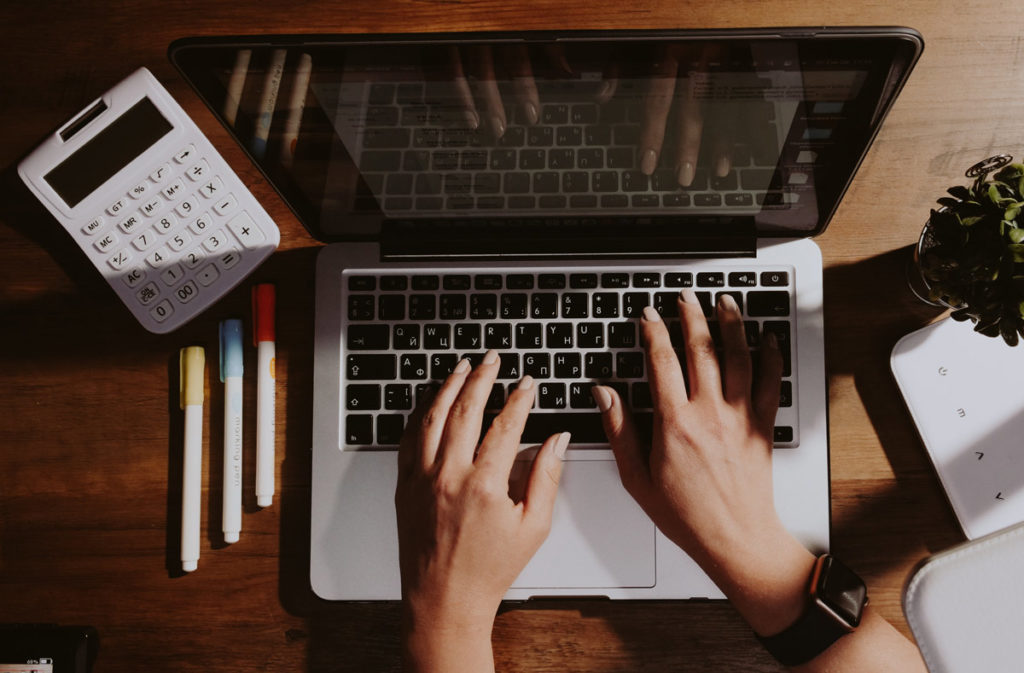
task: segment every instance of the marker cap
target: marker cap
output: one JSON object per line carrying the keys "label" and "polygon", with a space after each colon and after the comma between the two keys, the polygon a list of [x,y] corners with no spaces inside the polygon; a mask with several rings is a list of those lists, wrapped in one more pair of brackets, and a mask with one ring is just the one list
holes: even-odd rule
{"label": "marker cap", "polygon": [[275,324],[276,292],[274,284],[264,283],[252,287],[252,302],[254,337],[254,345],[266,341],[275,341]]}
{"label": "marker cap", "polygon": [[243,328],[241,319],[230,319],[221,321],[219,328],[220,350],[219,354],[220,360],[220,379],[223,383],[227,377],[241,377],[243,373],[243,340],[242,336]]}
{"label": "marker cap", "polygon": [[180,406],[183,410],[186,406],[195,405],[202,405],[204,397],[204,386],[205,352],[203,347],[197,346],[191,346],[180,350],[179,357],[179,378]]}

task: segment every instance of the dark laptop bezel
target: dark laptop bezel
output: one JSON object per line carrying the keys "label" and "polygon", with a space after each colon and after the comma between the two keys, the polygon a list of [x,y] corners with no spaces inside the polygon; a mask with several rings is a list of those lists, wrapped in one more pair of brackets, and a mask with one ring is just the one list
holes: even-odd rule
{"label": "dark laptop bezel", "polygon": [[317,226],[319,205],[311,201],[303,190],[293,184],[288,173],[257,159],[205,91],[214,89],[203,78],[203,72],[190,70],[188,60],[198,50],[251,48],[255,49],[395,44],[447,45],[480,42],[528,42],[616,39],[631,41],[670,39],[693,40],[823,40],[834,39],[895,40],[906,46],[902,63],[891,62],[880,105],[863,139],[863,145],[835,198],[814,229],[799,234],[812,237],[824,232],[924,48],[923,37],[914,29],[903,27],[797,27],[781,28],[698,30],[511,31],[495,32],[378,34],[322,34],[188,37],[176,40],[167,48],[170,61],[238,143],[313,237],[324,242],[369,240],[381,242],[383,257],[391,259],[514,258],[585,256],[590,257],[697,256],[704,257],[753,255],[758,237],[793,237],[793,232],[757,232],[753,216],[688,216],[686,228],[665,226],[681,219],[676,215],[638,213],[634,216],[586,217],[574,214],[559,218],[502,214],[489,218],[439,218],[435,221],[381,217],[379,225],[333,237]]}

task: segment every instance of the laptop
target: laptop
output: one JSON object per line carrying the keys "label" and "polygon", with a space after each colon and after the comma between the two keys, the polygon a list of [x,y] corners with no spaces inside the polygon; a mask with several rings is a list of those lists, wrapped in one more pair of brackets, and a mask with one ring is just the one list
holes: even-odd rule
{"label": "laptop", "polygon": [[589,389],[596,381],[615,387],[643,426],[651,426],[651,399],[636,322],[646,304],[660,310],[677,345],[682,341],[675,299],[682,288],[694,288],[717,334],[712,307],[723,291],[734,295],[742,309],[754,361],[765,331],[777,335],[786,360],[772,456],[776,507],[787,528],[816,553],[830,546],[829,465],[821,255],[812,237],[823,231],[924,46],[920,34],[906,28],[805,28],[716,31],[628,31],[356,36],[273,36],[187,39],[171,45],[171,59],[250,154],[323,248],[315,269],[316,304],[310,579],[317,595],[333,600],[385,600],[401,598],[394,502],[397,445],[405,422],[422,394],[445,378],[461,356],[477,361],[490,347],[499,350],[502,368],[489,400],[485,427],[525,373],[536,379],[537,395],[512,477],[513,488],[538,443],[555,431],[573,432],[550,535],[505,598],[597,596],[619,599],[682,599],[723,597],[698,566],[658,531],[622,487]]}

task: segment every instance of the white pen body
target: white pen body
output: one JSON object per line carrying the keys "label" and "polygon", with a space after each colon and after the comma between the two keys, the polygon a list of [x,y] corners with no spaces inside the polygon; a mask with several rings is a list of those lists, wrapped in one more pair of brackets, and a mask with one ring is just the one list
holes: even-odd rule
{"label": "white pen body", "polygon": [[226,377],[225,382],[224,433],[222,527],[225,543],[237,542],[241,529],[242,505],[242,377]]}
{"label": "white pen body", "polygon": [[258,346],[257,432],[256,483],[257,504],[261,507],[271,506],[275,488],[275,343],[271,341],[259,341]]}
{"label": "white pen body", "polygon": [[200,535],[202,456],[202,405],[186,405],[185,410],[185,426],[183,472],[181,538],[181,554],[182,568],[186,573],[196,570],[199,557]]}

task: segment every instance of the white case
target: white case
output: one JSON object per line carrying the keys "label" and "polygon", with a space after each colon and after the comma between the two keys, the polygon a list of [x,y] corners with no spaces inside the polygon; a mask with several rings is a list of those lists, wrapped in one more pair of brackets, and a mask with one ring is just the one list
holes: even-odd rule
{"label": "white case", "polygon": [[1019,525],[980,539],[963,544],[929,558],[919,565],[904,588],[903,609],[930,673],[1018,673],[1024,665],[1024,640],[1019,636],[1024,629],[1024,584],[1020,577],[1020,569],[1024,562],[1024,526]]}
{"label": "white case", "polygon": [[[41,143],[17,168],[22,180],[71,236],[141,324],[149,331],[160,333],[172,331],[205,309],[249,274],[277,247],[280,237],[277,226],[195,124],[146,68],[141,68],[102,95]],[[93,162],[74,174],[89,183],[91,172],[115,171],[99,184],[93,186],[71,207],[46,178],[71,157],[83,158],[91,149]],[[139,127],[129,128],[127,113],[146,98],[171,127],[148,146],[121,158],[126,140],[139,141]],[[100,145],[111,152],[94,152]],[[116,168],[104,167],[105,160]]]}

